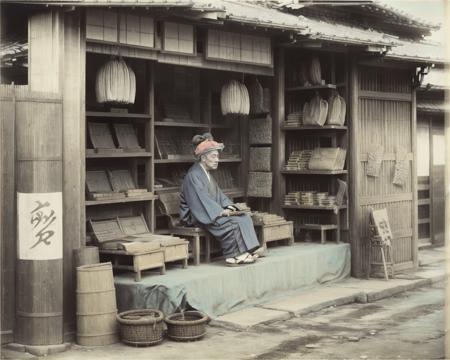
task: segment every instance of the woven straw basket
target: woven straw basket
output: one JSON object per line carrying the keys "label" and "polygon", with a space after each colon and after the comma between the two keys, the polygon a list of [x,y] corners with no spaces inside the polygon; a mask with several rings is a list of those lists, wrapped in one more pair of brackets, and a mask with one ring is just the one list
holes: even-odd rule
{"label": "woven straw basket", "polygon": [[164,323],[163,324],[164,315],[161,311],[150,309],[140,309],[136,310],[131,310],[120,313],[116,316],[120,326],[121,341],[129,345],[140,346],[146,346],[155,345],[161,343],[163,339]]}
{"label": "woven straw basket", "polygon": [[167,335],[172,339],[178,341],[190,341],[199,339],[203,337],[206,333],[206,324],[210,321],[209,317],[205,314],[199,311],[187,311],[183,313],[176,313],[168,316],[165,320],[167,327]]}

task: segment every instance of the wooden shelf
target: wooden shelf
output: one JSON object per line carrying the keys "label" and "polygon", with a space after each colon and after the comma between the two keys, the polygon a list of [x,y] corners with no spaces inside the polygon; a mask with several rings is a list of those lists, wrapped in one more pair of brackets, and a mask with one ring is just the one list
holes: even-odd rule
{"label": "wooden shelf", "polygon": [[286,93],[287,92],[302,91],[310,90],[329,89],[336,89],[336,85],[332,84],[325,84],[323,85],[319,85],[303,86],[291,87],[285,88]]}
{"label": "wooden shelf", "polygon": [[320,175],[335,175],[346,174],[349,172],[346,170],[282,170],[281,173],[284,174],[301,174]]}
{"label": "wooden shelf", "polygon": [[234,188],[232,189],[223,189],[223,193],[229,197],[231,198],[238,197],[243,197],[245,196],[245,192],[244,189],[238,188]]}
{"label": "wooden shelf", "polygon": [[348,206],[344,205],[338,206],[326,206],[328,207],[322,206],[317,206],[297,205],[282,205],[282,208],[289,209],[311,210],[324,210],[328,211],[338,209],[338,210],[343,209],[344,209]]}
{"label": "wooden shelf", "polygon": [[152,157],[152,153],[148,152],[110,152],[112,153],[104,152],[100,152],[98,153],[86,153],[86,158],[125,158],[146,157]]}
{"label": "wooden shelf", "polygon": [[[195,159],[156,159],[155,162],[155,164],[162,164],[181,163],[192,163],[196,161]],[[242,159],[240,158],[224,158],[219,160],[220,163],[227,163],[238,162],[242,162]]]}
{"label": "wooden shelf", "polygon": [[209,124],[201,123],[182,122],[168,121],[158,121],[154,123],[155,126],[162,127],[181,127],[200,128],[209,128],[210,126]]}
{"label": "wooden shelf", "polygon": [[151,116],[148,114],[129,113],[113,112],[104,112],[90,111],[86,111],[86,117],[92,117],[113,118],[123,118],[144,119],[151,119]]}
{"label": "wooden shelf", "polygon": [[233,126],[232,125],[224,124],[211,124],[211,128],[216,129],[231,129]]}
{"label": "wooden shelf", "polygon": [[122,199],[102,200],[86,200],[85,205],[87,206],[91,206],[109,204],[118,204],[123,203],[136,202],[149,201],[157,199],[157,196],[156,196],[152,194],[148,194],[148,195],[137,196],[121,198]]}
{"label": "wooden shelf", "polygon": [[300,131],[303,130],[317,130],[321,131],[328,130],[347,130],[347,126],[331,125],[318,126],[310,125],[295,126],[281,125],[281,129],[289,131],[290,130]]}

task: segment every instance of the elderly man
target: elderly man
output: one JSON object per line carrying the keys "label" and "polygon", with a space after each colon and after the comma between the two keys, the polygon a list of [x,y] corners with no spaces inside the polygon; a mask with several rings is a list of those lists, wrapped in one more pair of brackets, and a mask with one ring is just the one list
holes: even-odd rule
{"label": "elderly man", "polygon": [[223,193],[210,173],[210,171],[217,169],[219,161],[219,151],[223,151],[224,145],[213,140],[211,134],[207,133],[202,135],[195,135],[192,141],[195,147],[194,154],[198,160],[189,170],[184,179],[181,192],[180,213],[181,223],[185,225],[199,225],[210,233],[221,242],[223,253],[227,265],[236,266],[255,262],[256,258],[263,255],[264,249],[260,247],[253,226],[252,220],[248,215],[232,216],[232,212],[238,209],[227,196]]}

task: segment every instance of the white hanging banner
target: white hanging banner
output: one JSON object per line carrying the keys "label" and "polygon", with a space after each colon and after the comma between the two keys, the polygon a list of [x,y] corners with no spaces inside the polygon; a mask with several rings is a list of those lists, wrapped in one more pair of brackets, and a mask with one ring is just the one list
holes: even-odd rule
{"label": "white hanging banner", "polygon": [[21,193],[17,192],[17,199],[18,239],[18,258],[24,260],[44,260],[61,259],[63,254],[62,217],[62,192],[48,193]]}

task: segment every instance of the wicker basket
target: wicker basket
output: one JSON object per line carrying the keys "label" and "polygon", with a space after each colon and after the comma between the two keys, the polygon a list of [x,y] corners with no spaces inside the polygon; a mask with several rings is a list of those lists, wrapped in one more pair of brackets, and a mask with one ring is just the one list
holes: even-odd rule
{"label": "wicker basket", "polygon": [[176,313],[169,316],[165,319],[167,326],[167,335],[172,339],[178,341],[190,341],[199,339],[203,337],[206,333],[206,324],[210,321],[209,317],[205,314],[201,312],[197,311],[187,311],[183,313]]}
{"label": "wicker basket", "polygon": [[256,145],[263,144],[272,145],[272,120],[269,114],[264,118],[249,118],[249,141],[250,145]]}
{"label": "wicker basket", "polygon": [[131,310],[120,313],[117,316],[117,320],[120,325],[120,329],[121,341],[129,345],[140,346],[146,346],[155,345],[161,343],[163,339],[164,323],[163,324],[164,315],[161,311],[150,309],[138,309],[136,310]]}

